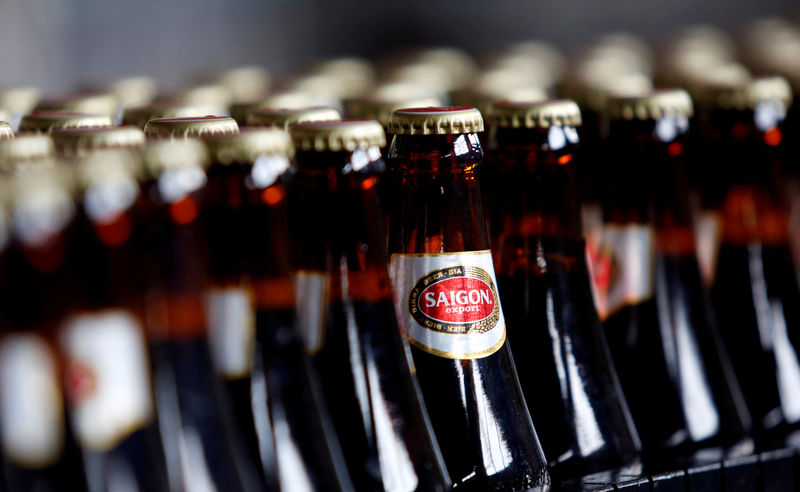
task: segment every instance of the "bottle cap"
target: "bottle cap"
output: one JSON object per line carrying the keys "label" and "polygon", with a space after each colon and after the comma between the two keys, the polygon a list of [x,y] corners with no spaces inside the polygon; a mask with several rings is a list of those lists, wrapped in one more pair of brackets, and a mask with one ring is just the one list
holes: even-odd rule
{"label": "bottle cap", "polygon": [[141,106],[149,104],[154,100],[157,93],[157,85],[152,78],[144,76],[132,76],[118,79],[108,84],[106,88],[109,92],[113,93],[124,107],[133,106]]}
{"label": "bottle cap", "polygon": [[577,103],[568,99],[553,99],[536,102],[519,102],[504,100],[497,101],[491,106],[487,120],[487,125],[507,128],[546,128],[552,126],[581,126],[581,113]]}
{"label": "bottle cap", "polygon": [[451,107],[431,107],[400,109],[393,112],[390,118],[387,132],[394,134],[424,135],[472,133],[484,131],[483,119],[479,110],[475,108],[466,106],[453,106]]}
{"label": "bottle cap", "polygon": [[199,138],[207,135],[224,134],[237,134],[239,130],[237,123],[231,117],[217,116],[204,116],[206,117],[170,118],[159,118],[148,121],[144,129],[145,135],[149,138]]}
{"label": "bottle cap", "polygon": [[260,155],[279,155],[290,157],[293,152],[292,141],[288,133],[282,129],[274,128],[243,128],[238,135],[217,135],[208,137],[204,139],[209,151],[212,162],[224,165],[236,162],[254,162]]}
{"label": "bottle cap", "polygon": [[40,98],[40,91],[34,87],[19,86],[21,87],[14,87],[0,88],[0,108],[19,114],[27,114],[33,110]]}
{"label": "bottle cap", "polygon": [[476,71],[475,64],[470,56],[461,50],[448,47],[440,47],[438,48],[430,48],[402,54],[387,62],[384,72],[386,81],[410,83],[428,87],[437,92],[444,94],[464,87],[473,77]]}
{"label": "bottle cap", "polygon": [[791,104],[793,95],[789,82],[784,77],[774,76],[751,78],[747,72],[737,72],[731,67],[725,71],[716,71],[709,74],[704,81],[694,88],[695,98],[699,104],[707,108],[742,110],[753,110],[761,103],[767,101],[778,101],[787,106]]}
{"label": "bottle cap", "polygon": [[[477,107],[484,115],[493,101],[501,99],[521,99],[527,101],[535,101],[547,99],[547,90],[537,85],[539,83],[518,70],[507,68],[488,70],[482,73],[467,87],[450,93],[451,102],[455,105]],[[523,95],[522,91],[526,91]]]}
{"label": "bottle cap", "polygon": [[14,134],[13,130],[11,126],[8,122],[4,121],[0,121],[0,140],[10,139],[14,139]]}
{"label": "bottle cap", "polygon": [[548,86],[561,80],[565,74],[567,66],[566,58],[558,48],[550,43],[539,40],[530,40],[517,43],[509,47],[502,53],[494,59],[495,66],[514,66],[520,63],[536,66],[544,66],[545,70],[544,76],[548,78],[550,83]]}
{"label": "bottle cap", "polygon": [[260,100],[264,98],[269,88],[270,78],[268,71],[262,67],[258,66],[242,66],[223,71],[217,75],[216,80],[220,83],[228,88],[232,95],[233,102],[251,102]]}
{"label": "bottle cap", "polygon": [[209,163],[209,156],[205,145],[199,139],[177,139],[173,140],[152,140],[148,142],[143,151],[144,162],[146,171],[151,177],[158,178],[165,170],[176,168],[187,167],[206,168]]}
{"label": "bottle cap", "polygon": [[65,156],[80,155],[86,154],[99,149],[137,149],[145,145],[145,136],[142,130],[134,126],[120,126],[118,127],[86,128],[74,128],[55,130],[51,135],[58,152]]}
{"label": "bottle cap", "polygon": [[106,127],[113,125],[110,115],[106,115],[66,112],[38,112],[24,116],[20,123],[18,132],[33,132],[48,133],[56,129],[67,128]]}
{"label": "bottle cap", "polygon": [[152,119],[163,118],[173,118],[202,117],[215,114],[217,110],[214,106],[208,105],[191,104],[169,101],[158,101],[146,105],[129,107],[124,110],[122,118],[122,124],[127,125],[133,125],[143,129],[147,122]]}
{"label": "bottle cap", "polygon": [[385,127],[388,123],[389,117],[394,110],[403,108],[414,107],[441,106],[442,101],[420,86],[409,84],[396,83],[378,87],[365,96],[344,101],[345,110],[349,118],[362,119],[376,119]]}
{"label": "bottle cap", "polygon": [[291,125],[301,123],[319,121],[336,121],[341,119],[339,112],[335,109],[330,107],[308,107],[299,109],[283,109],[263,108],[250,114],[247,121],[248,125],[259,126],[274,126],[287,128]]}
{"label": "bottle cap", "polygon": [[370,147],[383,147],[387,144],[383,127],[376,120],[344,120],[340,121],[309,122],[291,126],[289,132],[297,151],[314,151],[318,152],[329,151],[337,152],[346,151],[353,151]]}
{"label": "bottle cap", "polygon": [[184,86],[176,91],[173,98],[177,102],[194,105],[203,105],[212,106],[218,108],[227,108],[233,100],[233,94],[230,88],[220,83],[209,82]]}
{"label": "bottle cap", "polygon": [[106,115],[113,117],[117,115],[120,101],[117,99],[116,95],[110,92],[101,91],[99,92],[82,92],[56,98],[42,100],[37,103],[34,112],[70,112]]}
{"label": "bottle cap", "polygon": [[650,95],[636,97],[618,96],[609,97],[605,110],[608,117],[612,119],[633,120],[643,120],[656,119],[666,116],[681,116],[690,117],[693,113],[692,101],[687,91],[680,89],[664,89],[653,91]]}
{"label": "bottle cap", "polygon": [[51,137],[45,134],[24,133],[18,135],[13,139],[0,141],[0,170],[7,172],[11,172],[15,170],[18,165],[28,163],[53,159],[55,155],[55,146]]}
{"label": "bottle cap", "polygon": [[287,88],[293,91],[306,92],[315,95],[320,95],[332,98],[345,98],[356,97],[367,91],[374,83],[375,71],[371,63],[359,58],[351,57],[344,57],[329,60],[325,60],[314,65],[311,68],[289,82]]}

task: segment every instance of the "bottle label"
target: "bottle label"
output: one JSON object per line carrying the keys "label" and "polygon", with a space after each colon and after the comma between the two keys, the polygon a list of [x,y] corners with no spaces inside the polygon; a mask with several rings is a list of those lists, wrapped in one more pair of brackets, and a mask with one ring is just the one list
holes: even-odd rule
{"label": "bottle label", "polygon": [[133,316],[123,310],[111,310],[96,313],[76,315],[68,319],[61,332],[60,342],[67,361],[65,388],[70,406],[71,419],[76,435],[82,447],[100,452],[111,449],[121,440],[135,430],[147,425],[153,418],[154,410],[147,350],[140,325]]}
{"label": "bottle label", "polygon": [[294,279],[297,319],[297,325],[308,353],[314,355],[320,351],[324,342],[324,335],[330,298],[330,283],[329,278],[325,273],[306,271],[300,271],[295,274]]}
{"label": "bottle label", "polygon": [[637,304],[651,298],[653,294],[654,234],[650,226],[638,224],[618,225],[604,224],[594,241],[587,241],[587,257],[596,307],[602,321],[624,306]]}
{"label": "bottle label", "polygon": [[505,341],[506,335],[505,322],[498,295],[492,257],[489,250],[482,251],[440,254],[394,254],[391,260],[391,274],[395,292],[395,303],[400,325],[405,332],[411,344],[429,353],[442,357],[454,359],[471,359],[485,357],[497,351]]}
{"label": "bottle label", "polygon": [[206,310],[208,321],[210,349],[216,371],[227,379],[237,379],[247,377],[251,374],[254,348],[255,324],[255,316],[252,298],[250,294],[246,289],[239,287],[213,288],[206,291]]}
{"label": "bottle label", "polygon": [[48,343],[39,336],[28,334],[13,334],[5,337],[0,344],[0,423],[4,455],[12,462],[26,468],[42,468],[53,465],[58,459],[63,449],[64,429],[62,399],[56,360]]}

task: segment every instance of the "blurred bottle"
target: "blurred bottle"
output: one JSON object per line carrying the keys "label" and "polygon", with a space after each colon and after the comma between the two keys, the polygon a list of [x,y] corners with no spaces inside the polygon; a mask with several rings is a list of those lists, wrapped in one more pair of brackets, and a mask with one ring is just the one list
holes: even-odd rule
{"label": "blurred bottle", "polygon": [[643,444],[644,461],[658,468],[678,457],[687,456],[702,448],[722,448],[738,444],[750,429],[750,418],[717,328],[698,266],[686,180],[682,157],[693,109],[689,95],[683,90],[658,90],[647,96],[610,98],[605,113],[610,120],[605,163],[604,218],[598,246],[587,250],[598,309],[616,368]]}
{"label": "blurred bottle", "polygon": [[348,118],[361,119],[375,119],[386,129],[391,113],[397,109],[412,107],[438,106],[442,101],[426,87],[408,83],[393,83],[380,85],[361,97],[348,99],[344,101],[345,112]]}
{"label": "blurred bottle", "polygon": [[145,136],[142,130],[133,126],[117,126],[115,127],[81,128],[66,128],[54,130],[51,134],[56,150],[60,156],[65,158],[82,157],[99,150],[108,149],[119,149],[140,150],[145,144]]}
{"label": "blurred bottle", "polygon": [[40,171],[31,171],[4,183],[7,208],[3,210],[1,242],[3,250],[0,289],[0,315],[2,319],[2,338],[0,342],[0,432],[2,443],[6,491],[86,491],[83,461],[66,421],[60,354],[56,346],[56,331],[70,303],[75,299],[74,286],[70,281],[66,265],[76,210],[72,200],[70,178],[64,169],[45,169]]}
{"label": "blurred bottle", "polygon": [[88,91],[70,94],[63,96],[39,100],[34,108],[33,112],[69,112],[90,114],[105,115],[109,116],[113,121],[117,118],[120,106],[120,102],[116,95],[109,91]]}
{"label": "blurred bottle", "polygon": [[145,76],[130,76],[117,79],[107,84],[103,89],[115,95],[120,105],[120,110],[133,106],[140,106],[152,103],[157,94],[157,84],[152,78]]}
{"label": "blurred bottle", "polygon": [[214,76],[215,80],[229,88],[232,94],[232,103],[251,102],[263,99],[267,95],[270,84],[270,74],[265,68],[255,65],[236,67],[222,71]]}
{"label": "blurred bottle", "polygon": [[284,129],[288,129],[290,125],[307,122],[324,121],[336,121],[341,119],[339,111],[331,107],[323,107],[310,107],[293,109],[291,108],[262,108],[250,113],[247,119],[247,124],[251,126],[268,127],[276,127]]}
{"label": "blurred bottle", "polygon": [[141,279],[137,272],[141,224],[137,224],[134,210],[140,192],[136,177],[141,171],[141,161],[137,155],[121,150],[97,150],[74,162],[78,192],[76,220],[68,257],[69,284],[72,294],[67,316],[59,331],[59,341],[66,365],[64,381],[71,423],[83,453],[85,471],[90,490],[100,492],[169,491],[169,482],[156,413],[148,349],[146,341]]}
{"label": "blurred bottle", "polygon": [[228,108],[234,99],[233,89],[222,82],[208,81],[184,85],[167,94],[157,99],[157,101],[172,101],[188,105],[209,107],[213,109],[210,115],[227,115]]}
{"label": "blurred bottle", "polygon": [[144,149],[148,174],[143,185],[142,215],[148,226],[142,248],[144,255],[141,266],[147,278],[147,320],[152,342],[151,353],[154,358],[157,402],[169,468],[177,477],[171,477],[188,490],[209,488],[213,490],[258,490],[263,487],[255,465],[246,453],[243,438],[232,420],[231,410],[223,389],[215,375],[208,343],[204,301],[206,250],[205,233],[201,219],[203,191],[207,181],[204,169],[208,162],[208,156],[201,142],[185,138],[221,133],[238,133],[238,127],[232,119],[223,117],[150,120],[145,129],[146,136],[155,140]]}
{"label": "blurred bottle", "polygon": [[[582,122],[578,105],[569,100],[550,100],[537,103],[518,103],[499,101],[492,106],[488,119],[490,127],[490,148],[481,177],[484,194],[492,196],[490,228],[499,285],[511,340],[517,349],[516,367],[529,408],[554,477],[572,478],[629,464],[638,457],[640,443],[625,401],[593,301],[585,256],[572,163],[579,141],[577,129]],[[494,179],[484,180],[489,172]]]}
{"label": "blurred bottle", "polygon": [[331,106],[341,111],[341,100],[348,98],[357,97],[365,93],[374,85],[375,71],[371,63],[363,59],[354,57],[342,57],[319,61],[296,74],[284,83],[281,89],[291,91],[303,92],[312,96],[315,106]]}
{"label": "blurred bottle", "polygon": [[20,122],[18,132],[49,133],[56,129],[69,128],[102,127],[112,126],[113,122],[110,116],[106,115],[65,112],[36,112],[25,115]]}
{"label": "blurred bottle", "polygon": [[484,154],[476,134],[484,129],[480,111],[466,106],[396,110],[389,121],[389,131],[395,135],[389,153],[391,169],[398,177],[398,198],[393,207],[390,243],[392,280],[395,290],[396,309],[402,332],[408,337],[418,378],[435,433],[455,488],[467,490],[517,490],[549,483],[546,462],[523,397],[508,342],[485,227],[476,170]]}
{"label": "blurred bottle", "polygon": [[0,88],[0,111],[4,111],[8,113],[8,121],[16,132],[22,116],[31,112],[36,105],[40,97],[40,91],[34,87],[20,86],[18,87],[6,87]]}
{"label": "blurred bottle", "polygon": [[745,77],[721,77],[697,89],[699,136],[692,167],[699,173],[705,219],[717,230],[716,255],[709,271],[712,297],[727,346],[754,422],[754,431],[757,439],[766,444],[774,443],[800,421],[800,358],[797,351],[797,341],[792,329],[800,323],[800,296],[789,243],[789,211],[783,171],[779,157],[780,147],[785,138],[783,122],[792,97],[790,88],[785,79],[774,77],[752,79]]}
{"label": "blurred bottle", "polygon": [[[209,170],[208,222],[222,232],[211,240],[210,263],[218,278],[239,279],[239,284],[217,292],[216,300],[209,303],[212,321],[210,336],[217,370],[239,379],[228,380],[232,393],[240,397],[236,407],[239,419],[252,418],[253,438],[257,437],[257,446],[265,476],[278,476],[281,490],[347,490],[351,488],[345,465],[325,409],[318,384],[295,326],[295,298],[290,276],[290,266],[285,214],[286,194],[283,178],[289,169],[292,146],[288,134],[278,129],[243,129],[239,135],[216,135],[205,139],[214,163]],[[235,310],[241,318],[251,317],[249,327],[243,323],[225,326],[214,322],[214,303],[221,318]],[[251,408],[243,408],[243,372],[247,373],[247,401]],[[227,197],[227,207],[220,207]]]}
{"label": "blurred bottle", "polygon": [[339,122],[318,122],[295,125],[290,130],[297,152],[295,173],[289,191],[289,223],[294,245],[300,327],[318,374],[354,485],[357,490],[392,490],[445,491],[450,484],[422,402],[418,386],[409,366],[408,348],[397,325],[387,264],[383,227],[375,176],[385,170],[380,150],[385,144],[385,134],[380,124],[370,120],[350,120]]}
{"label": "blurred bottle", "polygon": [[14,137],[14,132],[11,126],[8,122],[4,121],[0,121],[0,140],[13,139]]}
{"label": "blurred bottle", "polygon": [[246,125],[250,114],[260,109],[270,108],[273,109],[300,109],[314,107],[316,99],[312,94],[301,91],[284,90],[270,93],[269,95],[261,99],[255,101],[237,102],[231,104],[230,108],[230,113],[240,126]]}
{"label": "blurred bottle", "polygon": [[7,175],[22,172],[33,166],[48,167],[55,166],[55,147],[52,139],[49,134],[33,133],[20,133],[13,138],[0,141],[0,172]]}

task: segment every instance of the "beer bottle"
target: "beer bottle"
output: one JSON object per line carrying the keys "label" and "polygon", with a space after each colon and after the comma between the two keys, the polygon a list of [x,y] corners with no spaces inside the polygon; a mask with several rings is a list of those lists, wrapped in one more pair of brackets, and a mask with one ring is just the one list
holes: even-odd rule
{"label": "beer bottle", "polygon": [[[352,486],[324,405],[319,386],[295,326],[295,298],[290,276],[289,246],[286,229],[286,190],[282,179],[289,169],[292,150],[290,136],[282,130],[269,128],[245,128],[237,135],[220,135],[204,139],[212,154],[212,165],[209,169],[209,191],[207,201],[208,225],[216,224],[217,234],[212,234],[209,265],[218,278],[227,277],[229,283],[239,277],[238,289],[247,288],[248,312],[240,317],[251,317],[250,333],[240,333],[245,326],[225,326],[215,335],[215,322],[210,323],[212,343],[218,370],[226,372],[228,377],[239,376],[240,382],[229,380],[229,384],[243,386],[240,373],[246,370],[249,384],[247,396],[264,472],[267,477],[277,475],[281,490],[349,490]],[[229,286],[225,299],[218,298],[232,308],[237,297]],[[236,406],[241,420],[245,411],[238,402]],[[223,199],[227,199],[227,207],[221,208]]]}
{"label": "beer bottle", "polygon": [[288,129],[290,125],[306,122],[323,121],[336,121],[340,119],[339,111],[331,107],[322,107],[320,106],[295,109],[285,108],[265,108],[259,109],[253,112],[247,117],[247,125],[264,127],[264,126]]}
{"label": "beer bottle", "polygon": [[147,320],[152,342],[151,354],[155,360],[156,395],[169,469],[179,473],[184,487],[189,490],[206,487],[222,490],[257,490],[262,487],[254,464],[245,451],[241,435],[233,422],[227,400],[215,374],[209,349],[204,305],[205,267],[205,236],[201,219],[203,190],[207,180],[204,169],[208,163],[208,156],[201,142],[183,137],[219,133],[238,133],[238,128],[232,119],[223,117],[152,119],[145,128],[146,136],[155,140],[145,148],[145,160],[149,173],[143,187],[144,201],[141,212],[148,227],[143,247],[147,279]]}
{"label": "beer bottle", "polygon": [[750,418],[711,311],[698,264],[682,156],[693,108],[689,95],[684,90],[658,90],[647,96],[610,98],[605,109],[609,122],[605,168],[606,182],[603,223],[597,250],[588,250],[595,289],[597,307],[626,398],[642,440],[645,462],[658,467],[703,448],[723,448],[738,444],[750,429]]}
{"label": "beer bottle", "polygon": [[131,106],[124,109],[121,121],[121,125],[132,125],[137,127],[143,129],[148,121],[152,119],[163,118],[181,118],[200,117],[216,114],[216,108],[208,104],[197,104],[183,103],[171,101],[157,101],[144,105]]}
{"label": "beer bottle", "polygon": [[73,163],[76,173],[78,193],[76,223],[67,262],[69,269],[69,285],[74,288],[66,318],[59,328],[59,344],[65,360],[64,384],[72,427],[82,451],[89,490],[106,492],[149,491],[170,491],[167,470],[156,413],[148,349],[144,327],[140,278],[137,274],[139,236],[142,224],[135,224],[134,209],[139,197],[139,188],[136,177],[141,171],[140,158],[132,152],[121,150],[96,150]]}
{"label": "beer bottle", "polygon": [[6,491],[85,491],[86,487],[81,456],[66,420],[60,356],[54,335],[73,296],[73,286],[69,281],[66,265],[75,213],[68,175],[64,169],[37,169],[17,176],[11,182],[3,181],[12,188],[4,191],[3,227],[2,278],[0,282],[0,315],[2,319],[2,337],[0,341],[0,430]]}
{"label": "beer bottle", "polygon": [[407,347],[398,328],[393,305],[375,175],[385,167],[379,150],[385,143],[385,134],[379,122],[369,120],[348,120],[340,122],[313,122],[291,126],[290,132],[297,150],[296,171],[289,189],[288,207],[290,234],[294,241],[296,277],[301,330],[319,377],[354,485],[357,490],[408,490],[443,491],[448,489],[449,481],[407,357]]}
{"label": "beer bottle", "polygon": [[232,92],[232,103],[253,102],[263,99],[267,94],[270,83],[270,76],[267,70],[260,66],[254,65],[237,67],[222,71],[216,75],[215,80],[225,86]]}
{"label": "beer bottle", "polygon": [[501,295],[510,338],[517,349],[516,367],[529,409],[554,476],[572,478],[625,465],[637,459],[640,443],[617,377],[593,302],[585,256],[572,164],[579,141],[577,130],[582,122],[578,105],[570,100],[550,100],[536,103],[495,102],[489,113],[490,147],[483,169],[497,176],[487,193],[493,196],[492,244]]}
{"label": "beer bottle", "polygon": [[60,156],[68,158],[85,156],[98,150],[107,149],[127,149],[134,150],[141,149],[145,143],[145,137],[142,130],[134,126],[118,126],[114,127],[82,128],[66,128],[53,131],[51,135],[56,149]]}
{"label": "beer bottle", "polygon": [[152,103],[157,94],[157,84],[152,78],[145,76],[129,76],[114,80],[106,85],[103,90],[114,94],[120,104],[122,110],[132,106],[142,106]]}
{"label": "beer bottle", "polygon": [[398,110],[390,117],[389,132],[395,135],[389,151],[390,167],[399,182],[398,199],[393,207],[390,236],[391,268],[399,326],[410,342],[416,372],[431,422],[454,486],[466,490],[517,490],[549,483],[546,463],[521,390],[508,342],[483,216],[477,170],[484,154],[476,134],[484,129],[479,110],[468,107],[435,107]]}
{"label": "beer bottle", "polygon": [[20,122],[18,131],[21,132],[49,133],[56,129],[67,128],[102,127],[112,126],[113,124],[111,117],[107,115],[63,112],[40,112],[38,111],[31,114],[25,115]]}
{"label": "beer bottle", "polygon": [[788,225],[789,212],[779,153],[785,137],[783,122],[792,97],[791,90],[785,79],[778,77],[719,80],[698,88],[699,132],[703,139],[696,150],[693,165],[699,171],[703,205],[715,222],[718,233],[716,267],[710,273],[712,298],[728,350],[754,422],[754,433],[758,442],[772,444],[779,440],[800,421],[800,360],[797,342],[790,329],[800,323],[798,281],[793,268]]}

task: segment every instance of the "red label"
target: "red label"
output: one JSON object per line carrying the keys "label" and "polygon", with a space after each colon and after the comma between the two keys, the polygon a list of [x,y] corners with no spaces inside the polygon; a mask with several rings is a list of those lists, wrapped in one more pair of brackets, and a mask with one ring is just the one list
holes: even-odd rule
{"label": "red label", "polygon": [[493,313],[495,307],[492,287],[481,279],[469,277],[455,277],[442,280],[431,285],[422,292],[419,307],[424,314],[438,321],[454,323],[468,323],[475,322],[485,319]]}

